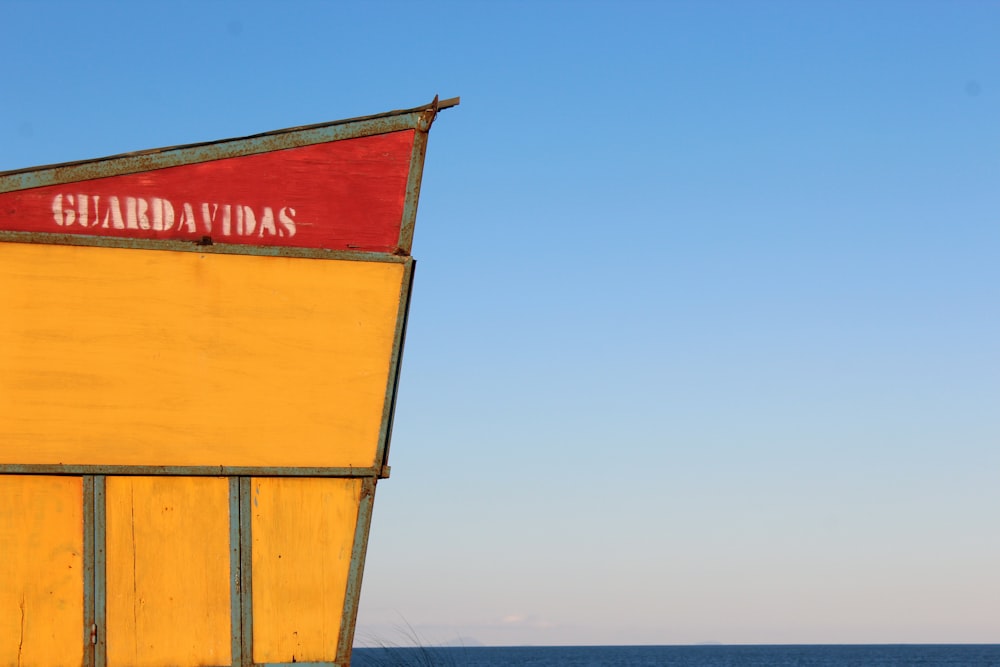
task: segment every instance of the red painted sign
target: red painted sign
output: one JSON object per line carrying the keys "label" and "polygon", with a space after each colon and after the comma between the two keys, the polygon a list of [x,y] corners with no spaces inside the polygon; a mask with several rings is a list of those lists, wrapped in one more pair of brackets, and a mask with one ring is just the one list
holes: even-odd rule
{"label": "red painted sign", "polygon": [[129,174],[30,189],[0,194],[0,230],[171,240],[202,241],[207,237],[217,243],[391,252],[397,250],[415,131],[401,131]]}

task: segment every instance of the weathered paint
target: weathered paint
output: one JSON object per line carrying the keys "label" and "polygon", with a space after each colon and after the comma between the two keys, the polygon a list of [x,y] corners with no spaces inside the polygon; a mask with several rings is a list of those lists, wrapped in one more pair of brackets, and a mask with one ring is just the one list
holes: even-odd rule
{"label": "weathered paint", "polygon": [[230,518],[229,483],[226,478],[146,477],[108,477],[106,492],[107,520],[107,664],[111,667],[157,667],[231,664]]}
{"label": "weathered paint", "polygon": [[242,661],[241,574],[241,557],[242,543],[240,533],[241,528],[240,481],[239,477],[228,477],[229,506],[229,568],[230,618],[231,632],[230,641],[232,661],[232,665],[241,665]]}
{"label": "weathered paint", "polygon": [[251,525],[252,521],[252,477],[240,477],[238,481],[239,491],[239,509],[240,561],[239,583],[240,589],[239,625],[240,629],[240,652],[242,666],[246,667],[253,664],[253,603],[252,552]]}
{"label": "weathered paint", "polygon": [[409,130],[279,151],[165,168],[149,172],[101,178],[79,183],[54,185],[0,194],[0,230],[197,241],[209,236],[215,242],[392,252],[397,249],[415,131]]}
{"label": "weathered paint", "polygon": [[0,665],[51,667],[81,665],[84,657],[84,560],[83,481],[79,477],[23,476],[0,475],[0,583]]}
{"label": "weathered paint", "polygon": [[0,464],[370,467],[374,466],[397,327],[404,264],[146,251],[125,252],[104,248],[0,243],[0,313],[0,454]]}
{"label": "weathered paint", "polygon": [[[459,97],[440,101],[436,98],[431,104],[411,109],[270,132],[243,138],[142,151],[91,160],[0,172],[0,194],[135,174],[150,173],[179,166],[185,166],[302,148],[315,145],[416,130],[406,183],[406,191],[398,239],[391,252],[406,254],[410,253],[427,133],[439,110],[459,105]],[[21,228],[15,217],[4,215],[4,208],[0,206],[0,230]],[[113,220],[109,225],[113,230]]]}
{"label": "weathered paint", "polygon": [[84,476],[82,480],[83,494],[83,548],[84,578],[83,584],[84,600],[84,611],[83,626],[85,653],[84,667],[95,667],[95,647],[99,634],[96,614],[97,594],[96,588],[97,580],[96,568],[97,558],[96,537],[94,529],[96,494],[95,476]]}
{"label": "weathered paint", "polygon": [[337,657],[337,664],[349,664],[354,640],[357,614],[371,522],[377,478],[370,477],[362,480],[361,496],[358,506],[358,517],[355,532],[350,572],[348,576],[344,613]]}
{"label": "weathered paint", "polygon": [[[349,665],[376,480],[388,475],[387,458],[414,264],[410,254],[428,130],[438,110],[459,102],[435,100],[424,107],[210,143],[153,150],[0,174],[0,387],[0,547],[18,550],[18,558],[0,561],[0,605],[17,602],[18,649],[11,664],[154,665]],[[28,581],[39,568],[60,567],[60,558],[77,558],[78,588],[63,579],[49,591],[73,603],[32,626],[47,600]],[[6,660],[7,616],[0,608],[0,665]],[[55,480],[41,503],[31,482],[6,480]],[[75,524],[73,547],[48,548]],[[32,642],[48,633],[44,649]]]}
{"label": "weathered paint", "polygon": [[94,596],[94,667],[106,667],[107,663],[107,543],[106,526],[107,506],[106,499],[107,477],[102,475],[93,475],[93,515],[84,517],[90,519],[86,528],[93,528],[94,570],[93,578]]}
{"label": "weathered paint", "polygon": [[256,663],[276,663],[332,661],[336,659],[362,488],[361,479],[297,478],[253,478],[251,485],[252,518],[253,656]]}

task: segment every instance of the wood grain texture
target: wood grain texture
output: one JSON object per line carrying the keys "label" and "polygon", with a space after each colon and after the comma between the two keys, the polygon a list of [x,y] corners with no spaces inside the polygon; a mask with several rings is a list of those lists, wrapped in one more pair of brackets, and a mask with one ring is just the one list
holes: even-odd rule
{"label": "wood grain texture", "polygon": [[51,667],[81,665],[84,657],[83,598],[83,490],[81,477],[57,477],[0,475],[0,665]]}
{"label": "wood grain texture", "polygon": [[[415,131],[409,130],[175,167],[0,194],[0,230],[97,235],[149,239],[197,240],[210,235],[215,242],[386,252],[393,252],[398,242]],[[294,222],[294,229],[280,223],[281,210]],[[245,216],[246,209],[253,213],[253,225]],[[266,222],[266,209],[270,209],[272,221]]]}
{"label": "wood grain texture", "polygon": [[107,477],[107,663],[109,667],[180,667],[231,664],[229,497],[229,482],[226,478],[156,477],[112,477]]}
{"label": "wood grain texture", "polygon": [[362,485],[361,479],[273,478],[253,478],[252,483],[252,562],[253,658],[256,663],[333,661],[336,657]]}
{"label": "wood grain texture", "polygon": [[107,465],[366,467],[374,464],[386,394],[404,266],[392,263],[0,243],[0,400],[0,463]]}

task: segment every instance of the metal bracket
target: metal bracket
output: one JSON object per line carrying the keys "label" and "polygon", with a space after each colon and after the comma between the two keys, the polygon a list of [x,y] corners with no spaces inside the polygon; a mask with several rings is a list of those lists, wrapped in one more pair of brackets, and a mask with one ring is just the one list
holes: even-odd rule
{"label": "metal bracket", "polygon": [[418,122],[418,129],[423,132],[428,132],[438,112],[441,110],[459,105],[460,101],[460,96],[439,101],[437,94],[432,102],[426,107]]}

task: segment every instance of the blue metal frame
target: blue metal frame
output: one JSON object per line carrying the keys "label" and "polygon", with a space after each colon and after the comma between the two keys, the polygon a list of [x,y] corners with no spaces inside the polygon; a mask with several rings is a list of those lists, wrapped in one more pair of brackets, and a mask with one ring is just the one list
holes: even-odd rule
{"label": "blue metal frame", "polygon": [[376,478],[368,478],[363,482],[352,552],[351,567],[348,578],[348,585],[345,597],[346,603],[342,616],[336,664],[349,665],[356,624],[357,613],[371,523],[375,492],[377,482]]}
{"label": "blue metal frame", "polygon": [[107,598],[106,525],[107,510],[106,499],[106,479],[104,475],[93,476],[93,509],[92,526],[94,550],[94,615],[96,627],[96,643],[93,648],[94,652],[94,663],[96,667],[107,667],[107,644],[106,639],[107,617]]}
{"label": "blue metal frame", "polygon": [[408,255],[374,252],[278,246],[259,246],[239,244],[214,243],[210,245],[200,245],[187,241],[155,239],[136,239],[106,236],[92,236],[81,234],[67,234],[0,230],[0,242],[70,245],[78,246],[157,250],[177,252],[189,252],[201,254],[223,254],[325,259],[370,262],[404,263],[412,260]]}
{"label": "blue metal frame", "polygon": [[243,667],[253,666],[253,615],[252,592],[252,537],[251,533],[252,515],[252,482],[250,477],[240,477],[238,482],[239,486],[239,510],[236,518],[239,528],[240,564],[239,576],[241,595],[239,614],[241,630],[241,661],[237,664]]}
{"label": "blue metal frame", "polygon": [[242,655],[242,638],[243,634],[242,613],[242,570],[241,555],[242,551],[241,530],[241,479],[237,477],[229,477],[229,537],[230,559],[230,588],[231,598],[230,621],[232,666],[238,666],[243,664]]}
{"label": "blue metal frame", "polygon": [[95,648],[92,638],[96,638],[97,627],[95,593],[96,581],[95,570],[96,566],[95,553],[95,536],[93,528],[96,516],[95,505],[95,484],[93,476],[84,476],[82,480],[83,488],[83,524],[80,528],[83,532],[83,566],[84,613],[83,622],[84,638],[84,667],[95,667]]}

